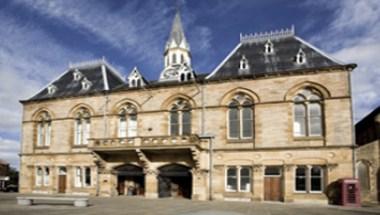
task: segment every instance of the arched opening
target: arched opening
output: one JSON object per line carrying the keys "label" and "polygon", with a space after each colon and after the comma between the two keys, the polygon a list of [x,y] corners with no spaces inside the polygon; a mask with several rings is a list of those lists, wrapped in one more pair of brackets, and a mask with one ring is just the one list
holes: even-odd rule
{"label": "arched opening", "polygon": [[115,168],[114,170],[117,176],[117,190],[119,195],[136,196],[144,195],[145,191],[145,181],[143,169],[141,167],[130,164],[126,164]]}
{"label": "arched opening", "polygon": [[182,165],[174,164],[170,164],[159,168],[160,172],[158,176],[158,190],[160,198],[170,197],[179,198],[191,198],[192,192],[192,175],[190,171],[190,168]]}

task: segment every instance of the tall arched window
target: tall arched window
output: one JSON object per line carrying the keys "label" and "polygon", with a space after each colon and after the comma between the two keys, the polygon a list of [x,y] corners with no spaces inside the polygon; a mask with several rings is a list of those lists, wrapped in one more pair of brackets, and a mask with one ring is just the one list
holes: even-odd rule
{"label": "tall arched window", "polygon": [[183,135],[190,135],[191,133],[191,107],[189,103],[186,100],[182,99],[177,99],[171,107],[170,112],[170,117],[169,122],[170,120],[170,125],[169,132],[170,130],[170,135],[174,136]]}
{"label": "tall arched window", "polygon": [[298,92],[298,93],[294,98],[294,117],[293,130],[294,136],[298,137],[303,136],[322,136],[323,132],[322,121],[322,99],[320,93],[310,88],[306,88]]}
{"label": "tall arched window", "polygon": [[88,140],[90,137],[90,123],[91,125],[90,117],[90,113],[87,108],[81,107],[83,108],[79,108],[75,115],[75,126],[74,137],[74,145],[80,146],[81,145],[86,145],[88,144]]}
{"label": "tall arched window", "polygon": [[134,105],[130,103],[125,103],[122,107],[119,112],[119,127],[118,136],[121,138],[129,137],[133,137],[137,136],[137,109]]}
{"label": "tall arched window", "polygon": [[50,146],[51,140],[51,118],[48,112],[44,111],[39,114],[37,125],[37,147],[45,147]]}
{"label": "tall arched window", "polygon": [[176,64],[177,62],[176,54],[173,54],[172,57],[172,64]]}
{"label": "tall arched window", "polygon": [[251,98],[244,94],[240,93],[236,94],[229,104],[228,109],[228,137],[231,139],[248,139],[253,137],[253,104]]}

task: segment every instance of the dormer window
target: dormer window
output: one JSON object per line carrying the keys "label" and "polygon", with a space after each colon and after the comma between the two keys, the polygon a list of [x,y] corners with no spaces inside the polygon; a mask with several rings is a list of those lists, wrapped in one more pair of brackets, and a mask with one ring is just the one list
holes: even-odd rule
{"label": "dormer window", "polygon": [[73,73],[74,82],[75,81],[79,81],[83,76],[83,75],[77,68]]}
{"label": "dormer window", "polygon": [[54,94],[57,90],[57,87],[55,85],[52,85],[48,86],[48,94],[50,95]]}
{"label": "dormer window", "polygon": [[270,40],[266,40],[268,41],[265,43],[265,54],[272,54],[273,52],[273,44]]}
{"label": "dormer window", "polygon": [[243,55],[240,61],[240,70],[249,70],[249,65],[248,61],[245,56],[246,55]]}
{"label": "dormer window", "polygon": [[302,49],[300,48],[295,58],[295,62],[298,64],[304,64],[306,61],[306,56]]}
{"label": "dormer window", "polygon": [[86,77],[82,80],[81,85],[82,83],[82,90],[89,90],[92,85],[92,84]]}
{"label": "dormer window", "polygon": [[141,74],[140,73],[137,69],[136,67],[135,67],[128,77],[129,86],[130,88],[141,87],[145,85],[145,83],[143,79]]}

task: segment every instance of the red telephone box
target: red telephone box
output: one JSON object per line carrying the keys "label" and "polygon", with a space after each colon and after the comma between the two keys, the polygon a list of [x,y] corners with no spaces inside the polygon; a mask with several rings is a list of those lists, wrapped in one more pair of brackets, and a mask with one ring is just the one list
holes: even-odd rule
{"label": "red telephone box", "polygon": [[342,179],[340,180],[341,188],[341,203],[343,206],[347,206],[360,207],[360,190],[359,181],[356,179],[346,178],[348,179]]}

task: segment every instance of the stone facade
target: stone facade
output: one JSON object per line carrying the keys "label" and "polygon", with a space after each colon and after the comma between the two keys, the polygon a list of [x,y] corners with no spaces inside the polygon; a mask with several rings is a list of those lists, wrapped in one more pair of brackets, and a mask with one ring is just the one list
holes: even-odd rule
{"label": "stone facade", "polygon": [[356,124],[356,142],[359,147],[356,150],[356,165],[357,175],[359,179],[361,187],[361,194],[363,202],[380,202],[380,107],[379,107],[369,114]]}
{"label": "stone facade", "polygon": [[[118,175],[117,168],[126,164],[142,167],[144,180],[144,195],[149,198],[158,198],[160,168],[172,164],[187,167],[191,176],[191,195],[192,199],[241,200],[265,200],[264,174],[267,167],[276,166],[281,169],[281,201],[326,201],[325,188],[336,180],[353,176],[353,151],[350,82],[350,72],[342,70],[316,71],[312,73],[260,78],[198,83],[185,83],[144,89],[133,89],[110,93],[36,101],[25,102],[23,115],[20,184],[20,193],[45,193],[54,194],[59,192],[60,169],[65,177],[64,194],[85,194],[105,196],[118,196]],[[323,135],[315,137],[293,137],[293,99],[297,91],[306,88],[313,88],[323,96]],[[234,140],[228,138],[228,103],[235,94],[245,94],[252,99],[254,138]],[[171,136],[169,132],[169,107],[178,98],[188,101],[191,105],[191,135]],[[295,170],[298,166],[320,166],[323,170],[323,188],[321,192],[295,192]],[[127,102],[137,106],[137,136],[132,138],[118,138],[119,108]],[[88,146],[75,146],[74,141],[75,112],[83,106],[90,111],[91,127]],[[250,168],[249,187],[243,192],[226,190],[226,169],[231,166]],[[37,128],[38,116],[43,111],[48,112],[51,117],[51,138],[49,146],[37,146]],[[75,179],[78,167],[89,168],[90,176],[85,186],[76,186]],[[45,175],[44,167],[48,167],[48,183],[36,186],[37,174]],[[213,134],[213,138],[206,137],[202,134]],[[37,167],[41,167],[41,173],[37,172]]]}

